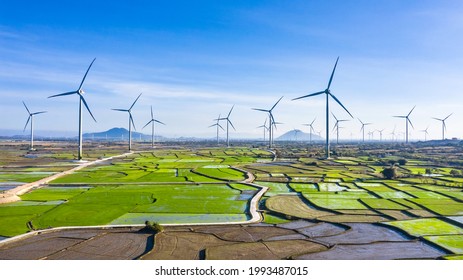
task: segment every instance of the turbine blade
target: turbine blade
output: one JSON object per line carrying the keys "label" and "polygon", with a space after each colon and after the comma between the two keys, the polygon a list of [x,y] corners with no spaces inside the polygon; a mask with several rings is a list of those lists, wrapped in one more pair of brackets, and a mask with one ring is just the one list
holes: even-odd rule
{"label": "turbine blade", "polygon": [[82,87],[83,84],[90,69],[96,59],[95,57],[89,66],[81,82],[77,91],[79,91]]}
{"label": "turbine blade", "polygon": [[81,99],[81,100],[84,104],[86,108],[90,114],[92,118],[93,118],[95,122],[97,122],[90,109],[89,108],[88,104],[87,103],[83,97],[82,95],[79,95]]}
{"label": "turbine blade", "polygon": [[234,126],[230,120],[228,118],[227,120],[235,131],[236,131],[235,127]]}
{"label": "turbine blade", "polygon": [[154,121],[160,124],[165,125],[166,125],[166,124],[158,120],[153,119],[155,120]]}
{"label": "turbine blade", "polygon": [[37,112],[30,114],[32,115],[36,115],[45,113],[48,111],[39,111],[41,112]]}
{"label": "turbine blade", "polygon": [[128,110],[130,111],[133,107],[142,94],[141,92],[139,95],[135,100],[131,106]]}
{"label": "turbine blade", "polygon": [[315,117],[313,121],[312,121],[310,125],[314,125],[312,124],[314,123],[316,119]]}
{"label": "turbine blade", "polygon": [[135,131],[136,129],[135,124],[131,113],[129,111],[129,120],[132,124]]}
{"label": "turbine blade", "polygon": [[215,126],[217,126],[217,124],[213,124],[207,127],[210,127],[208,128]]}
{"label": "turbine blade", "polygon": [[71,91],[73,92],[68,92],[54,95],[47,97],[50,98],[51,98],[59,96],[63,96],[67,95],[78,94],[78,91]]}
{"label": "turbine blade", "polygon": [[358,118],[359,122],[363,125],[365,124]]}
{"label": "turbine blade", "polygon": [[143,129],[150,124],[153,120],[154,119],[150,120],[145,126],[143,126],[142,130]]}
{"label": "turbine blade", "polygon": [[22,101],[23,104],[30,116],[30,114],[31,114],[29,110],[24,101]]}
{"label": "turbine blade", "polygon": [[231,114],[232,111],[235,105],[233,105],[229,112],[227,116],[227,120]]}
{"label": "turbine blade", "polygon": [[269,110],[262,109],[252,108],[250,109],[258,111],[267,112],[268,114]]}
{"label": "turbine blade", "polygon": [[414,129],[414,127],[410,119],[408,117],[405,119],[409,122],[413,129]]}
{"label": "turbine blade", "polygon": [[154,119],[153,113],[153,109],[151,105],[151,118]]}
{"label": "turbine blade", "polygon": [[407,116],[394,116],[392,117],[401,118],[407,118]]}
{"label": "turbine blade", "polygon": [[275,123],[275,121],[272,113],[270,112],[269,111],[270,118],[270,122],[269,126],[276,124]]}
{"label": "turbine blade", "polygon": [[24,132],[31,118],[31,116],[30,114],[25,125],[23,131]]}
{"label": "turbine blade", "polygon": [[331,112],[332,115],[337,122],[338,120],[334,114],[334,113]]}
{"label": "turbine blade", "polygon": [[411,109],[411,110],[407,116],[408,118],[414,109],[415,109],[416,105]]}
{"label": "turbine blade", "polygon": [[222,129],[223,131],[224,129],[221,125],[217,123],[216,125]]}
{"label": "turbine blade", "polygon": [[446,126],[445,122],[443,122],[443,126],[445,131],[446,131]]}
{"label": "turbine blade", "polygon": [[292,99],[292,101],[300,99],[309,97],[319,95],[325,93],[325,91],[322,91],[318,92],[307,95]]}
{"label": "turbine blade", "polygon": [[126,112],[128,112],[128,110],[124,109],[110,109],[112,110]]}
{"label": "turbine blade", "polygon": [[269,111],[272,111],[281,100],[284,96],[282,96],[272,107]]}
{"label": "turbine blade", "polygon": [[328,84],[327,89],[329,89],[332,82],[332,81],[336,68],[339,58],[339,55],[334,66],[330,79]]}
{"label": "turbine blade", "polygon": [[329,95],[343,108],[353,119],[354,117],[352,115],[342,103],[332,94],[330,92]]}
{"label": "turbine blade", "polygon": [[444,118],[443,121],[447,120],[453,113],[451,113],[451,114]]}

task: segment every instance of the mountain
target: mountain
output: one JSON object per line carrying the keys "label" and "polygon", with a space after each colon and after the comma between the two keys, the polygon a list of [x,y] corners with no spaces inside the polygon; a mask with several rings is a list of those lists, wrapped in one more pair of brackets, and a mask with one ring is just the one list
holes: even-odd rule
{"label": "mountain", "polygon": [[[110,129],[102,132],[88,133],[83,134],[83,138],[86,139],[102,139],[119,140],[128,139],[129,135],[129,131],[127,129],[123,128],[112,128]],[[142,134],[142,133],[132,131],[132,139],[136,140],[137,139],[149,140],[151,139],[151,135]],[[157,140],[165,138],[164,137],[160,136],[159,136],[155,136]]]}
{"label": "mountain", "polygon": [[[276,138],[275,137],[275,141],[310,141],[310,134],[297,129],[293,129],[295,130],[291,130]],[[312,141],[320,141],[324,139],[320,137],[320,136],[312,134]]]}

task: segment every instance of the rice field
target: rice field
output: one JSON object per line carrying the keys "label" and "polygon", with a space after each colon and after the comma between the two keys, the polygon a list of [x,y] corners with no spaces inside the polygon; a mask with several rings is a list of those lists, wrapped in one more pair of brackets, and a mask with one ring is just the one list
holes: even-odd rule
{"label": "rice field", "polygon": [[[137,153],[83,169],[53,181],[46,186],[23,194],[19,202],[0,204],[0,236],[8,237],[38,229],[63,226],[143,224],[146,220],[167,224],[246,222],[250,219],[250,201],[259,189],[255,185],[269,188],[259,204],[263,224],[284,224],[296,218],[312,220],[327,223],[381,223],[415,237],[419,237],[456,256],[461,255],[463,228],[460,220],[463,215],[463,178],[450,175],[453,168],[435,164],[430,160],[410,160],[403,166],[399,166],[399,177],[387,180],[380,174],[387,160],[399,160],[395,157],[377,158],[371,156],[343,157],[326,160],[309,157],[295,149],[289,154],[276,161],[272,161],[272,153],[254,148],[214,148],[186,149],[163,149]],[[30,165],[31,158],[22,166],[0,168],[0,183],[15,185],[39,179],[76,166],[68,161],[72,154],[55,153],[42,160],[47,163],[35,168]],[[436,176],[423,176],[431,168]]]}

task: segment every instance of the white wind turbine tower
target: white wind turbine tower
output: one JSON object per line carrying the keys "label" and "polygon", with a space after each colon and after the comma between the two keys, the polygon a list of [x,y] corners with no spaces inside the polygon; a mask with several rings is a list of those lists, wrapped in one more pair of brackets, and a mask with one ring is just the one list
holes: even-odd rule
{"label": "white wind turbine tower", "polygon": [[[153,110],[151,105],[151,120],[141,129],[143,129],[151,123],[152,127],[152,148],[154,148],[154,143],[155,127],[155,123],[158,123],[164,125],[166,124],[158,120],[154,119]],[[141,133],[140,136],[141,138]]]}
{"label": "white wind turbine tower", "polygon": [[131,112],[131,111],[135,104],[142,94],[141,92],[130,107],[129,109],[111,109],[117,111],[128,112],[129,116],[129,122],[128,120],[129,126],[129,151],[131,151],[132,141],[132,132],[131,134],[132,128],[132,124],[135,130],[136,129],[135,126]]}
{"label": "white wind turbine tower", "polygon": [[33,116],[36,115],[44,113],[48,112],[47,111],[43,111],[31,113],[23,100],[23,104],[27,111],[29,115],[29,116],[24,127],[24,131],[23,129],[24,132],[30,120],[30,146],[29,150],[34,150],[34,145],[33,138],[34,140],[33,125]]}
{"label": "white wind turbine tower", "polygon": [[235,131],[236,131],[236,130],[231,121],[230,120],[230,116],[232,111],[234,107],[234,105],[233,105],[228,114],[226,118],[221,118],[217,119],[220,121],[221,120],[226,120],[227,122],[227,130],[226,128],[227,135],[226,139],[227,145],[227,147],[230,147],[229,140],[229,126],[230,124]]}
{"label": "white wind turbine tower", "polygon": [[334,130],[336,130],[336,144],[339,144],[339,132],[340,126],[339,128],[339,123],[342,122],[348,121],[349,120],[340,119],[342,120],[337,119],[337,118],[332,112],[332,114],[336,121],[334,126],[333,129]]}
{"label": "white wind turbine tower", "polygon": [[96,122],[96,120],[93,115],[88,106],[83,96],[84,92],[82,88],[83,84],[90,69],[96,59],[95,57],[87,69],[87,70],[77,90],[60,94],[50,96],[47,98],[53,98],[53,97],[69,95],[77,94],[79,97],[79,132],[78,139],[79,137],[78,156],[78,160],[81,161],[82,159],[82,107],[82,103],[83,103],[89,113],[95,122]]}
{"label": "white wind turbine tower", "polygon": [[358,117],[358,119],[362,125],[361,127],[362,137],[362,142],[365,142],[365,126],[373,124],[371,123],[363,123]]}
{"label": "white wind turbine tower", "polygon": [[217,145],[219,145],[219,129],[220,127],[223,131],[224,130],[222,126],[219,123],[219,122],[221,115],[219,114],[218,118],[214,120],[217,122],[213,124],[208,127],[212,127],[216,126],[216,131]]}
{"label": "white wind turbine tower", "polygon": [[421,130],[419,131],[424,132],[424,141],[427,141],[427,135],[429,134],[428,131],[429,125],[425,130]]}
{"label": "white wind turbine tower", "polygon": [[329,129],[329,96],[331,96],[348,114],[353,118],[351,114],[337,98],[331,93],[330,88],[339,58],[340,57],[338,57],[335,64],[330,78],[326,89],[322,91],[307,95],[292,99],[295,100],[305,98],[322,94],[326,94],[326,145],[325,149],[326,159],[330,158],[330,149],[329,144],[330,146],[329,137],[330,132]]}
{"label": "white wind turbine tower", "polygon": [[395,116],[393,117],[400,118],[404,118],[406,123],[406,133],[405,131],[406,139],[406,143],[408,143],[409,132],[408,127],[409,122],[413,129],[414,128],[412,123],[409,118],[410,115],[416,106],[414,106],[409,113],[405,116]]}
{"label": "white wind turbine tower", "polygon": [[433,119],[437,120],[442,122],[442,140],[445,140],[445,136],[446,126],[445,121],[454,113],[452,113],[443,119],[441,119],[433,117]]}
{"label": "white wind turbine tower", "polygon": [[282,96],[269,110],[263,109],[252,108],[252,110],[255,110],[265,112],[269,114],[269,148],[272,148],[273,140],[273,128],[271,127],[275,127],[276,129],[276,125],[275,120],[273,116],[272,111],[281,100],[284,97]]}
{"label": "white wind turbine tower", "polygon": [[303,124],[304,126],[308,126],[310,127],[309,136],[309,143],[312,143],[312,133],[316,131],[314,130],[313,125],[314,121],[315,123],[316,118],[314,118],[314,120],[309,124]]}

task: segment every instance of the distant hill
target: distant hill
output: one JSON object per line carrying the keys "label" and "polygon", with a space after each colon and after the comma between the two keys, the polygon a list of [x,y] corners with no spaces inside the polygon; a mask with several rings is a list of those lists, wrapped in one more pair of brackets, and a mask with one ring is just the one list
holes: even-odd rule
{"label": "distant hill", "polygon": [[[292,130],[291,130],[276,138],[274,139],[277,141],[310,141],[310,133],[306,133],[300,130],[296,129]],[[312,141],[319,141],[323,140],[323,138],[317,135],[313,134],[312,135]]]}
{"label": "distant hill", "polygon": [[[83,134],[83,138],[86,139],[93,139],[97,140],[98,139],[119,140],[128,139],[129,135],[129,131],[127,129],[123,128],[112,128],[110,129],[102,132],[88,133]],[[132,132],[132,139],[140,139],[147,140],[151,139],[151,135],[148,135],[133,131]],[[164,137],[156,135],[156,139],[164,139]]]}

